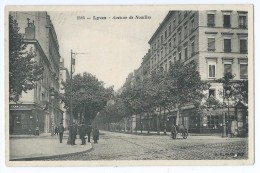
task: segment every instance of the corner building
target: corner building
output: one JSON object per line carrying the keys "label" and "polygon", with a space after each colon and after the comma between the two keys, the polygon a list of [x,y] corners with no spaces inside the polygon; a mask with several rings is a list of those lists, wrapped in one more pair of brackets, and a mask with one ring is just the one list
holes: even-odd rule
{"label": "corner building", "polygon": [[10,109],[10,116],[9,120],[10,134],[35,134],[36,127],[39,127],[40,133],[44,132],[48,133],[53,131],[55,126],[58,126],[59,122],[63,122],[63,112],[60,108],[59,91],[59,65],[60,61],[59,46],[55,30],[49,15],[45,12],[27,12],[25,11],[21,12],[9,12],[17,22],[21,32],[24,36],[24,41],[27,45],[28,51],[31,47],[36,54],[34,59],[38,63],[43,65],[44,69],[42,76],[42,80],[36,82],[34,89],[27,91],[27,93],[23,93],[18,103],[13,103],[11,101],[9,105]]}
{"label": "corner building", "polygon": [[[244,80],[248,78],[248,57],[247,52],[248,48],[247,11],[226,11],[207,10],[203,11],[170,11],[159,26],[149,41],[150,47],[148,53],[144,56],[141,68],[143,72],[143,78],[147,78],[153,71],[157,71],[163,68],[164,71],[168,71],[171,63],[181,60],[187,63],[194,61],[198,63],[198,70],[201,76],[201,79],[211,84],[211,88],[204,93],[212,97],[212,96],[223,102],[228,102],[218,93],[223,92],[222,84],[215,82],[215,79],[222,78],[225,72],[230,72],[235,75],[234,81]],[[182,108],[180,120],[179,124],[183,124],[188,128],[190,132],[211,133],[218,133],[222,132],[223,122],[236,119],[240,121],[239,126],[244,129],[247,123],[247,111],[239,112],[239,118],[235,110],[235,102],[229,101],[229,107],[213,109],[204,110],[203,113],[198,113],[195,109],[193,105],[187,105]],[[167,128],[170,129],[171,124],[176,123],[177,112],[173,111],[168,115],[167,122]]]}

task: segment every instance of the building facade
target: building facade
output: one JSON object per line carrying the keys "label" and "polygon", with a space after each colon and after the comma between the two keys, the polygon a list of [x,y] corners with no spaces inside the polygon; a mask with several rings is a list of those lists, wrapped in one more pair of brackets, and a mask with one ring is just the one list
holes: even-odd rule
{"label": "building facade", "polygon": [[[60,93],[63,94],[65,93],[65,89],[64,91],[62,83],[67,81],[70,80],[70,76],[67,68],[65,68],[64,63],[64,59],[61,59],[60,66],[60,75],[59,73],[60,77],[59,79],[60,83]],[[60,106],[61,106],[61,110],[63,111],[63,124],[66,130],[67,128],[68,130],[68,128],[70,124],[70,112],[66,112],[68,111],[64,108],[65,106],[66,105],[62,102]]]}
{"label": "building facade", "polygon": [[[248,48],[247,11],[235,11],[227,10],[223,11],[215,10],[207,10],[203,11],[170,11],[159,26],[149,41],[150,47],[149,52],[144,56],[140,69],[140,73],[136,77],[143,79],[149,78],[152,72],[157,72],[162,69],[167,72],[171,64],[179,60],[188,63],[192,61],[197,62],[202,81],[206,81],[212,85],[209,90],[204,92],[209,97],[214,97],[224,103],[228,102],[220,93],[223,93],[223,88],[221,83],[217,83],[215,80],[223,77],[225,72],[231,72],[234,76],[234,81],[244,80],[248,78],[248,57],[247,52]],[[182,108],[181,117],[178,124],[183,124],[192,132],[214,133],[222,132],[224,123],[238,118],[235,108],[235,102],[230,101],[229,107],[203,110],[203,113],[195,111],[193,105],[188,105]],[[172,111],[167,117],[167,123],[168,130],[171,125],[176,123],[177,111]],[[247,113],[244,111],[240,124],[241,128],[245,127],[247,123]],[[156,124],[155,121],[150,124]]]}
{"label": "building facade", "polygon": [[34,134],[36,127],[39,127],[40,132],[53,132],[55,126],[57,126],[63,119],[63,113],[60,108],[59,93],[59,60],[60,62],[59,46],[55,30],[49,15],[45,12],[9,12],[17,22],[21,33],[24,34],[24,41],[27,45],[27,49],[32,49],[35,53],[35,58],[33,59],[44,67],[44,71],[41,80],[36,82],[34,89],[30,90],[26,93],[23,93],[18,103],[14,103],[10,102],[10,134]]}

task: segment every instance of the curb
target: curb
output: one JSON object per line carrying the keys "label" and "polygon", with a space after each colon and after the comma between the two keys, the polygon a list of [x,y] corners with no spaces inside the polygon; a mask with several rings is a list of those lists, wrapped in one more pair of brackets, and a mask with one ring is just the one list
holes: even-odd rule
{"label": "curb", "polygon": [[88,149],[84,151],[76,152],[72,153],[68,153],[56,155],[43,156],[29,157],[23,158],[13,159],[9,159],[9,161],[30,161],[41,160],[45,159],[58,158],[66,156],[68,156],[76,154],[81,154],[86,152],[90,152],[93,148],[93,146],[91,142],[91,147]]}

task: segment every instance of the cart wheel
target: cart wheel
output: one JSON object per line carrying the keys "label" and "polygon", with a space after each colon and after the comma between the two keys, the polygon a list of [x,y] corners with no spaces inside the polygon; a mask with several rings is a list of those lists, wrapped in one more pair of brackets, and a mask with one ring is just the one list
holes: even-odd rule
{"label": "cart wheel", "polygon": [[187,139],[188,134],[185,132],[183,134],[183,139]]}

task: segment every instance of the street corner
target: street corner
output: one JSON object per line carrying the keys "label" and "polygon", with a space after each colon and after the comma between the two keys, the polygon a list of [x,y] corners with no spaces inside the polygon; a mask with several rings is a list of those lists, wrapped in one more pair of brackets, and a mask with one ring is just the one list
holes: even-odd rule
{"label": "street corner", "polygon": [[12,146],[12,150],[10,150],[10,161],[13,161],[38,160],[50,158],[54,158],[63,156],[67,156],[73,154],[77,154],[87,152],[91,150],[92,148],[92,144],[90,143],[85,144],[87,145],[81,145],[81,141],[77,140],[76,141],[76,145],[71,145],[67,144],[67,138],[63,139],[62,143],[60,143],[58,137],[54,137],[50,138],[46,138],[19,138],[11,139],[10,142],[10,146]]}

